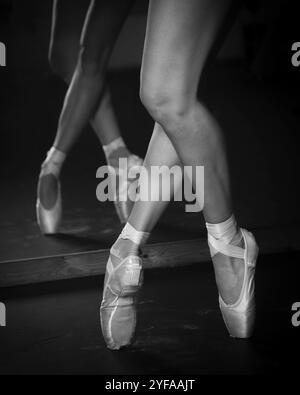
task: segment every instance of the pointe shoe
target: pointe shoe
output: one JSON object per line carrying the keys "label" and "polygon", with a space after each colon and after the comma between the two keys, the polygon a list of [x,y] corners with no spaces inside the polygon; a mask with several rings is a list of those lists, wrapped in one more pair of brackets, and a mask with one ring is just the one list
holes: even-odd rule
{"label": "pointe shoe", "polygon": [[[130,180],[125,177],[119,177],[119,188],[117,196],[114,202],[115,208],[121,224],[125,224],[128,219],[134,204],[134,202],[128,196],[130,188],[137,180]],[[128,171],[134,167],[140,167],[143,163],[142,159],[135,155],[130,155],[128,158]],[[118,169],[117,174],[121,175],[122,169]],[[125,198],[121,200],[117,198],[121,196]]]}
{"label": "pointe shoe", "polygon": [[39,183],[41,182],[43,177],[50,175],[56,178],[57,186],[57,194],[55,204],[50,208],[46,208],[43,204],[39,195],[39,187],[38,189],[38,193],[36,205],[36,209],[37,221],[40,228],[42,234],[46,235],[55,234],[57,233],[61,222],[62,214],[62,207],[61,186],[58,177],[53,173],[49,169],[49,171],[43,169],[42,166],[42,171],[39,179]]}
{"label": "pointe shoe", "polygon": [[136,325],[136,313],[137,293],[141,286],[143,281],[142,261],[140,257],[133,255],[128,256],[124,259],[120,258],[117,252],[112,249],[111,254],[121,259],[121,262],[114,267],[111,258],[109,258],[107,265],[104,283],[103,298],[100,309],[100,314],[102,333],[108,348],[112,350],[118,350],[133,344]]}
{"label": "pointe shoe", "polygon": [[227,329],[231,337],[238,338],[249,338],[253,333],[255,321],[255,315],[256,311],[255,306],[255,284],[254,280],[256,263],[259,249],[254,238],[253,234],[244,229],[241,229],[244,241],[245,248],[241,248],[236,246],[226,244],[216,239],[212,236],[208,234],[208,240],[211,248],[212,248],[216,251],[228,256],[238,258],[244,260],[244,279],[240,295],[237,301],[233,304],[226,304],[219,293],[219,306]]}

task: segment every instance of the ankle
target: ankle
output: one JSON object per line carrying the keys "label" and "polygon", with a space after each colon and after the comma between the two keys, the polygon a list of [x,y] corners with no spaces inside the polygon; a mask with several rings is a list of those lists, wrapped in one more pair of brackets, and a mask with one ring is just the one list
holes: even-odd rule
{"label": "ankle", "polygon": [[134,227],[127,222],[116,242],[114,244],[111,249],[111,254],[113,255],[117,254],[121,259],[123,259],[130,255],[139,255],[141,246],[145,244],[149,236],[149,233],[136,230]]}
{"label": "ankle", "polygon": [[109,165],[113,166],[114,168],[118,168],[120,165],[120,159],[126,159],[130,156],[130,152],[127,147],[123,147],[115,150],[107,157],[107,161]]}
{"label": "ankle", "polygon": [[53,146],[48,152],[45,160],[42,165],[42,174],[49,174],[51,173],[58,177],[61,171],[62,167],[67,155]]}
{"label": "ankle", "polygon": [[228,242],[233,239],[233,238],[237,232],[237,225],[234,214],[232,214],[228,219],[222,222],[218,223],[210,223],[206,222],[206,225],[208,233],[212,236],[217,239],[223,240]]}
{"label": "ankle", "polygon": [[236,222],[234,215],[232,214],[226,221],[219,223],[214,224],[206,223],[209,239],[209,245],[212,258],[218,252],[218,248],[213,246],[214,242],[213,241],[214,239],[219,241],[226,245],[237,246],[241,247],[243,244],[243,236],[241,231]]}
{"label": "ankle", "polygon": [[[122,137],[118,137],[109,143],[110,144],[103,145],[103,148],[108,164],[109,162],[112,166],[112,162],[118,162],[119,158],[124,157],[128,157],[129,155],[130,154]],[[118,167],[118,163],[114,163],[117,165]]]}

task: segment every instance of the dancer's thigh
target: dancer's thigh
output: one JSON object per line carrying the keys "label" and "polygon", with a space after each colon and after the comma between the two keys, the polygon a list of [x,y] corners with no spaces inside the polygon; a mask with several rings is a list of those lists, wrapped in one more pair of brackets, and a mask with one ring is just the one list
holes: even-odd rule
{"label": "dancer's thigh", "polygon": [[141,75],[141,91],[142,97],[151,99],[156,96],[162,95],[161,99],[163,103],[165,93],[184,100],[195,97],[199,78],[219,30],[230,8],[231,0],[150,0],[147,28]]}

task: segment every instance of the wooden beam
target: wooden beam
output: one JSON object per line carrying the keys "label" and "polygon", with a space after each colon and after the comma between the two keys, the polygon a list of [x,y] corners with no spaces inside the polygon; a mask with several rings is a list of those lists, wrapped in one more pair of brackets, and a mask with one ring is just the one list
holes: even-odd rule
{"label": "wooden beam", "polygon": [[[70,279],[79,278],[104,274],[109,251],[107,250],[99,250],[87,252],[45,257],[39,257],[31,259],[8,261],[0,263],[0,287],[5,287]],[[174,242],[169,242],[146,245],[143,252],[144,264],[145,269],[182,266],[195,263],[206,262],[210,259],[206,238],[192,240],[185,240]],[[288,250],[300,250],[300,235],[299,226],[294,226],[277,227],[256,229],[254,232],[260,247],[260,253],[265,254],[281,252]]]}

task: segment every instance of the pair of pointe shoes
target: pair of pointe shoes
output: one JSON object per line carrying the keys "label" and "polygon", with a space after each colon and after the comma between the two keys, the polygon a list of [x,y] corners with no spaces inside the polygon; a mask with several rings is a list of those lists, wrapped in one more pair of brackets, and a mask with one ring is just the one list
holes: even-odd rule
{"label": "pair of pointe shoes", "polygon": [[[111,259],[108,260],[104,284],[103,297],[100,310],[102,332],[108,348],[115,350],[131,345],[134,340],[136,324],[136,315],[137,295],[143,281],[142,264],[142,260],[137,256],[129,256],[124,259],[118,256],[118,252],[112,249],[111,254],[120,259],[119,264],[114,266]],[[244,279],[240,295],[237,301],[231,305],[226,304],[219,294],[219,303],[222,315],[230,336],[237,338],[247,338],[251,336],[253,332],[255,319],[254,279],[256,262],[258,253],[258,247],[253,235],[246,230],[241,229],[244,241],[244,248],[224,244],[210,235],[208,239],[209,243],[217,252],[233,257],[243,259],[245,268],[244,273]]]}
{"label": "pair of pointe shoes", "polygon": [[[100,310],[102,332],[108,348],[115,350],[131,345],[134,339],[136,324],[136,311],[137,295],[143,281],[142,261],[140,257],[133,255],[123,258],[119,256],[117,251],[112,248],[111,252],[120,262],[115,266],[110,258],[107,265],[104,284],[103,297]],[[246,230],[241,229],[244,241],[244,248],[225,244],[209,235],[208,240],[211,247],[216,251],[228,256],[243,259],[245,268],[243,284],[239,298],[233,305],[226,304],[219,294],[219,303],[223,318],[230,335],[237,338],[247,338],[252,335],[255,319],[254,279],[255,269],[258,252],[258,247],[252,234]],[[45,207],[39,194],[37,201],[37,218],[42,233],[47,234],[57,233],[62,215],[62,203],[60,181],[51,167],[41,170],[40,183],[43,177],[50,176],[56,185],[56,198],[51,207]],[[126,222],[132,207],[132,203],[128,198],[126,202],[114,201],[121,222]],[[129,167],[141,165],[143,160],[133,155],[129,159]]]}
{"label": "pair of pointe shoes", "polygon": [[[41,173],[39,179],[38,195],[37,198],[36,209],[37,221],[42,234],[54,234],[58,233],[62,217],[62,204],[61,187],[59,179],[55,171],[55,167],[43,164]],[[125,223],[129,216],[134,203],[129,199],[120,200],[116,196],[114,202],[117,214],[121,223]],[[52,177],[51,184],[56,186],[53,189],[57,190],[54,193],[55,197],[50,208],[43,200],[40,185],[43,181],[43,177]],[[126,184],[126,177],[120,177],[118,196],[126,194],[130,187],[135,181],[127,180]],[[141,166],[143,162],[142,159],[135,155],[130,155],[128,158],[128,172],[132,167]],[[116,169],[116,173],[118,176],[123,169]],[[53,194],[53,190],[49,191]],[[43,193],[47,195],[47,191]]]}

